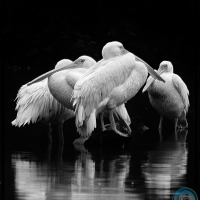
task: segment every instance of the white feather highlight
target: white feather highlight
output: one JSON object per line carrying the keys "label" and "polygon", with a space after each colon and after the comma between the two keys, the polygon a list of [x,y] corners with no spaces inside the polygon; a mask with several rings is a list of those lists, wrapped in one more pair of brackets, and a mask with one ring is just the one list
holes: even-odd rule
{"label": "white feather highlight", "polygon": [[131,124],[131,120],[127,111],[125,107],[125,104],[123,104],[115,108],[114,113],[115,111],[117,115],[121,117],[125,122],[126,120],[126,122],[129,126]]}
{"label": "white feather highlight", "polygon": [[16,119],[12,121],[12,125],[19,126],[24,125],[28,123],[29,124],[30,122],[35,123],[40,120],[43,119],[47,118],[50,114],[50,112],[54,112],[50,115],[59,113],[61,111],[62,105],[54,99],[50,92],[48,88],[48,84],[47,83],[48,79],[44,79],[44,80],[29,86],[25,85],[22,86],[19,91],[16,98],[17,100],[16,108],[17,112],[17,116]]}
{"label": "white feather highlight", "polygon": [[90,137],[90,136],[92,132],[96,127],[96,110],[95,110],[90,114],[89,118],[85,119],[83,120],[85,121],[83,121],[81,126],[77,127],[77,131],[81,136],[82,137],[86,137],[84,138]]}
{"label": "white feather highlight", "polygon": [[94,129],[95,127],[96,129],[96,110],[94,109],[90,115],[90,116],[87,122],[87,134],[86,132],[87,136],[90,136],[92,132]]}

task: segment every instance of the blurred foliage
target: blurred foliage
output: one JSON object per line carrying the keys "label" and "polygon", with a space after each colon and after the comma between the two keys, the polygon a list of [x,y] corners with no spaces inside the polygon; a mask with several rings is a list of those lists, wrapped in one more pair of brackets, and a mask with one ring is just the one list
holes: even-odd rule
{"label": "blurred foliage", "polygon": [[[6,70],[35,69],[44,71],[53,68],[57,61],[64,58],[68,58],[73,60],[82,55],[88,55],[97,60],[101,59],[101,48],[109,41],[117,40],[123,43],[126,48],[156,67],[163,60],[170,60],[177,65],[184,65],[192,59],[193,39],[189,36],[192,36],[194,30],[192,24],[193,15],[192,10],[194,5],[192,1],[185,5],[183,1],[179,6],[179,9],[169,1],[157,1],[153,0],[147,1],[136,1],[132,4],[121,2],[110,1],[105,3],[100,1],[73,1],[49,2],[37,4],[33,1],[5,1],[5,20],[4,35],[3,39],[4,43],[4,65]],[[185,30],[186,25],[190,25],[191,29]]]}

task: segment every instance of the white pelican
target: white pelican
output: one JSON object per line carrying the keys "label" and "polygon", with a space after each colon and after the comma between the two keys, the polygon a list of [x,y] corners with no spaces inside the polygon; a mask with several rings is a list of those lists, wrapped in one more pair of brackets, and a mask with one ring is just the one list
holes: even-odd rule
{"label": "white pelican", "polygon": [[[86,73],[87,69],[87,67],[83,68],[76,68],[72,70],[67,70],[67,68],[62,68],[58,73],[55,69],[53,75],[52,71],[46,73],[35,79],[31,82],[29,84],[34,84],[38,81],[40,81],[45,78],[48,77],[48,87],[50,91],[50,92],[57,101],[66,108],[72,112],[74,108],[71,101],[72,92],[77,81]],[[114,113],[117,118],[128,130],[128,133],[132,132],[131,131],[129,126],[131,122],[130,123],[130,118],[124,104],[123,104],[118,107],[114,109]],[[107,112],[103,110],[99,110],[98,114],[100,114],[100,118],[103,132],[106,129],[104,125],[103,117],[106,116]],[[77,59],[86,59],[85,63],[90,61],[90,63],[88,63],[88,68],[97,62],[93,59],[87,56],[82,56]],[[79,143],[83,144],[84,142],[87,138],[80,138],[82,139],[77,139],[75,143]],[[81,133],[85,131],[84,128],[81,128],[77,127],[77,132]],[[61,70],[65,70],[66,71],[61,71]]]}
{"label": "white pelican", "polygon": [[76,124],[77,128],[84,127],[84,131],[80,132],[81,136],[76,143],[80,143],[81,137],[83,141],[88,138],[96,126],[96,113],[101,112],[106,109],[108,110],[111,127],[113,131],[120,135],[126,136],[117,129],[113,115],[114,109],[126,102],[130,99],[135,96],[146,80],[148,75],[148,71],[156,78],[162,81],[165,81],[147,64],[144,65],[142,60],[126,50],[124,48],[122,44],[118,42],[110,42],[105,45],[102,51],[103,58],[106,58],[91,67],[84,75],[80,80],[78,80],[74,87],[74,92],[73,94],[76,115]]}
{"label": "white pelican", "polygon": [[[48,133],[50,143],[52,141],[51,134],[51,123],[58,123],[59,141],[60,143],[64,143],[63,132],[63,124],[67,119],[75,117],[74,111],[66,108],[55,99],[51,94],[49,90],[48,83],[48,78],[45,79],[31,85],[30,84],[26,84],[21,87],[16,97],[17,101],[16,110],[18,111],[16,119],[12,121],[12,125],[19,126],[24,125],[31,122],[34,123],[44,118],[49,128]],[[63,59],[56,64],[55,70],[50,71],[58,71],[63,68],[67,69],[66,72],[73,71],[74,67],[79,67],[88,68],[92,65],[93,59],[85,56],[84,59],[80,57],[80,58],[76,60],[74,65],[69,65],[73,62],[67,59]],[[71,99],[71,92],[70,97]]]}
{"label": "white pelican", "polygon": [[186,117],[186,113],[188,112],[189,105],[189,101],[188,94],[189,96],[189,91],[186,85],[181,78],[177,74],[173,73],[173,66],[171,62],[167,61],[162,61],[164,62],[161,62],[159,67],[158,72],[165,81],[166,81],[165,84],[153,79],[150,75],[145,86],[142,92],[148,91],[148,94],[151,105],[160,113],[159,131],[161,135],[162,129],[163,116],[171,120],[175,123],[175,134],[178,126],[179,127],[183,128],[188,126]]}

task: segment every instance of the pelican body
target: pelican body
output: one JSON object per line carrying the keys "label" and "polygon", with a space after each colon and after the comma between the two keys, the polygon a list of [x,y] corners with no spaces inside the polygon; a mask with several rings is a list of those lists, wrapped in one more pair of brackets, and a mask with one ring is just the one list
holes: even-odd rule
{"label": "pelican body", "polygon": [[[56,100],[52,95],[49,89],[48,82],[50,81],[46,78],[32,84],[29,83],[22,86],[19,91],[16,98],[17,100],[16,110],[18,111],[16,119],[12,121],[12,125],[19,126],[24,125],[31,122],[34,123],[43,119],[49,128],[48,133],[50,142],[52,141],[51,132],[51,123],[58,123],[59,141],[60,143],[64,143],[63,132],[63,124],[66,120],[74,117],[75,115],[73,110],[68,109]],[[88,64],[87,61],[84,65],[85,60],[81,58],[75,61],[73,64],[71,60],[65,59],[58,62],[55,67],[55,69],[50,72],[59,71],[64,68],[67,69],[65,73],[69,72],[79,68],[84,67],[88,68]]]}
{"label": "pelican body", "polygon": [[[77,59],[85,59],[84,63],[85,67],[84,68],[80,68],[70,69],[70,71],[66,68],[67,69],[62,68],[61,70],[57,71],[55,70],[53,75],[52,71],[48,72],[33,80],[30,84],[35,84],[38,80],[40,81],[44,78],[49,77],[48,80],[48,87],[53,97],[62,105],[69,110],[72,111],[74,110],[71,99],[72,93],[74,86],[79,79],[85,74],[89,67],[96,63],[93,59],[87,56],[82,56]],[[131,131],[129,126],[131,122],[127,111],[124,104],[123,104],[115,109],[114,108],[114,113],[118,120],[126,127],[128,127],[128,131],[130,134],[130,130]],[[96,115],[100,114],[100,118],[103,131],[108,130],[110,129],[108,128],[106,129],[104,124],[103,117],[108,115],[105,109],[101,109],[100,107]],[[80,138],[76,140],[75,139],[74,144],[83,144],[87,138]],[[77,130],[80,134],[86,131],[84,126],[82,127],[77,127]]]}
{"label": "pelican body", "polygon": [[68,70],[66,67],[66,70],[59,71],[55,73],[48,78],[48,86],[51,93],[55,99],[59,102],[66,108],[72,110],[74,110],[71,100],[72,92],[74,88],[75,83],[78,81],[91,66],[97,62],[92,58],[88,56],[82,56],[77,59],[84,59],[83,67],[81,68],[77,68]]}
{"label": "pelican body", "polygon": [[163,117],[165,117],[171,120],[175,123],[175,132],[178,127],[183,128],[187,127],[188,125],[186,117],[187,112],[188,112],[189,105],[189,101],[188,94],[189,96],[189,91],[186,85],[181,78],[177,74],[173,73],[173,66],[171,62],[167,61],[162,61],[164,62],[161,62],[159,67],[158,72],[163,79],[165,80],[165,84],[159,81],[155,80],[150,76],[148,79],[143,91],[144,93],[147,89],[149,99],[151,104],[160,114],[160,119],[159,128],[160,134],[162,131],[162,127]]}
{"label": "pelican body", "polygon": [[[76,107],[75,114],[76,112],[76,124],[77,128],[85,127],[85,131],[81,132],[81,137],[86,138],[90,137],[91,133],[96,126],[96,113],[101,112],[108,110],[111,127],[117,134],[124,136],[125,135],[118,130],[117,131],[115,121],[113,115],[115,109],[135,96],[140,89],[144,84],[146,80],[148,75],[148,71],[156,78],[162,81],[164,81],[150,66],[133,54],[124,49],[123,45],[118,42],[110,42],[105,45],[102,51],[103,58],[104,59],[94,65],[86,72],[82,78],[78,80],[74,87],[73,100],[74,98],[74,104]],[[139,61],[136,61],[136,57]]]}

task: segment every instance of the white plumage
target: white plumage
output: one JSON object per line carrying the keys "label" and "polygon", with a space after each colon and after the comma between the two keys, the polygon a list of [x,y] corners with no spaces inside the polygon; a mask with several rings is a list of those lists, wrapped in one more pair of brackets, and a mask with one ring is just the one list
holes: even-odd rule
{"label": "white plumage", "polygon": [[182,79],[177,74],[173,73],[173,66],[171,62],[167,61],[162,61],[164,62],[161,62],[159,67],[158,72],[163,79],[165,80],[165,84],[153,79],[150,75],[145,86],[143,90],[143,92],[148,91],[148,94],[151,105],[159,112],[161,116],[160,117],[159,130],[161,134],[162,131],[162,127],[163,117],[165,117],[171,120],[175,123],[175,134],[178,127],[183,128],[187,127],[188,125],[186,117],[187,111],[188,113],[189,103],[189,91],[186,85]]}
{"label": "white plumage", "polygon": [[[96,126],[96,115],[100,112],[104,111],[105,109],[108,110],[111,127],[118,135],[126,136],[126,135],[117,130],[114,119],[113,114],[118,106],[120,106],[136,95],[139,90],[143,85],[147,78],[148,72],[146,66],[141,62],[136,60],[137,57],[131,53],[125,50],[122,44],[118,42],[110,42],[105,45],[102,52],[104,59],[99,62],[91,67],[84,75],[80,80],[78,80],[74,87],[74,91],[73,95],[74,101],[74,105],[76,105],[76,124],[77,128],[83,127],[84,131],[80,133],[82,138],[88,138]],[[162,79],[154,71],[151,67],[147,66],[150,73],[156,78]],[[130,128],[125,120],[124,121],[128,128]],[[120,112],[121,114],[124,112]]]}
{"label": "white plumage", "polygon": [[[50,115],[58,113],[63,109],[61,104],[56,101],[53,97],[49,91],[48,84],[48,78],[34,84],[28,86],[27,84],[23,85],[20,89],[16,97],[17,101],[16,105],[17,115],[16,120],[12,121],[12,125],[19,126],[24,125],[27,123],[29,124],[30,122],[34,123],[42,119],[46,118]],[[64,64],[64,66],[68,65],[73,62],[67,59],[63,59],[56,64],[55,69],[62,68]]]}
{"label": "white plumage", "polygon": [[[79,79],[83,77],[84,74],[88,69],[90,67],[97,62],[95,60],[90,57],[86,56],[82,56],[77,59],[84,59],[84,68],[76,68],[72,70],[67,70],[56,72],[56,69],[54,72],[56,73],[52,74],[50,71],[51,76],[48,79],[48,86],[51,93],[56,100],[66,108],[71,111],[74,109],[72,105],[71,99],[72,93],[74,86]],[[127,121],[125,125],[130,125],[130,118],[126,109],[124,105],[120,105],[116,110],[115,108],[115,115],[118,117],[122,118]],[[84,134],[89,128],[89,130],[94,129],[95,126],[96,128],[96,122],[95,120],[93,124],[91,123],[87,126],[82,126],[81,128],[77,127],[77,131],[81,134]],[[104,124],[103,117],[105,116],[106,112],[99,110],[98,114],[100,114],[102,127],[103,130],[106,130]],[[82,139],[82,138],[78,139],[77,139],[75,143],[79,143],[83,144],[84,142],[87,138]],[[92,117],[96,117],[95,113],[93,112],[91,116]],[[47,72],[44,76],[45,77],[49,76]],[[43,76],[39,76],[39,80],[41,80]],[[37,79],[34,80],[37,81]]]}
{"label": "white plumage", "polygon": [[[31,122],[34,123],[42,119],[48,124],[49,128],[49,140],[52,141],[51,134],[51,128],[50,123],[58,123],[59,137],[60,144],[64,142],[62,130],[64,121],[75,116],[74,111],[66,108],[55,99],[52,95],[49,90],[48,83],[48,78],[44,79],[31,85],[30,84],[26,84],[21,87],[16,97],[17,101],[16,110],[18,110],[16,120],[12,121],[12,125],[19,126],[27,124]],[[55,71],[63,68],[69,69],[65,71],[67,72],[74,69],[72,68],[66,68],[73,62],[67,59],[63,59],[56,64]],[[82,58],[75,63],[80,67],[84,67]]]}

